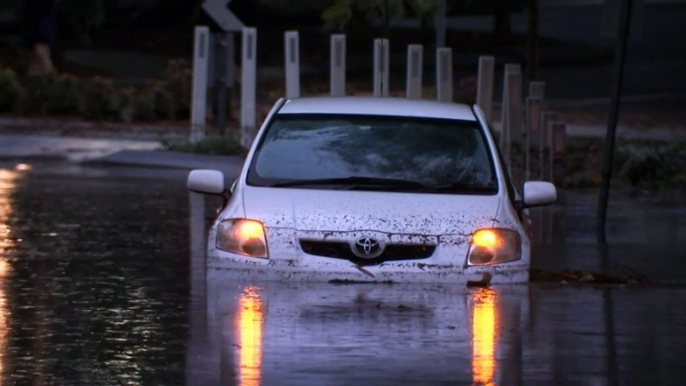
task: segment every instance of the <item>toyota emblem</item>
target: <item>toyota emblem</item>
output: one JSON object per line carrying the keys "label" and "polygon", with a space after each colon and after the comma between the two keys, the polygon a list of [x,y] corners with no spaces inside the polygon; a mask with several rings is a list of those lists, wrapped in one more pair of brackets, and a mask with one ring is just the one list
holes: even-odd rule
{"label": "toyota emblem", "polygon": [[372,259],[379,256],[383,251],[382,245],[377,240],[372,238],[365,237],[357,240],[355,242],[352,246],[352,250],[355,255],[361,258],[366,259]]}

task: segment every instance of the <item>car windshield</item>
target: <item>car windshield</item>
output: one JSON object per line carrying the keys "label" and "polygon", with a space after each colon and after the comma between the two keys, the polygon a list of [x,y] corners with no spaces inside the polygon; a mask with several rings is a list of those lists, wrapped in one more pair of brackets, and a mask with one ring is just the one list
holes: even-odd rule
{"label": "car windshield", "polygon": [[340,189],[344,186],[357,188],[374,187],[378,190],[436,191],[441,189],[461,193],[496,193],[497,187],[493,164],[482,130],[477,121],[389,116],[314,114],[282,114],[276,116],[259,143],[253,158],[247,178],[248,186],[293,186],[321,189]]}

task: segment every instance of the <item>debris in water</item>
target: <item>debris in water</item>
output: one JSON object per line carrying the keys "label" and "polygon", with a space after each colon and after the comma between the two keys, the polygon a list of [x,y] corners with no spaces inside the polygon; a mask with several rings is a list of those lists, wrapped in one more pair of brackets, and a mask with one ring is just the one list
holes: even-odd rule
{"label": "debris in water", "polygon": [[372,278],[376,278],[374,277],[376,276],[369,271],[365,269],[360,266],[356,266],[357,269],[366,274],[372,277]]}
{"label": "debris in water", "polygon": [[490,286],[490,283],[492,276],[490,273],[486,272],[484,273],[483,274],[482,279],[478,281],[468,281],[467,283],[467,287],[474,287],[485,288]]}
{"label": "debris in water", "polygon": [[644,275],[636,275],[638,274],[612,276],[599,274],[598,273],[574,270],[567,270],[561,273],[544,270],[532,269],[530,272],[530,282],[557,282],[565,284],[572,282],[582,283],[605,284],[647,284],[651,281]]}

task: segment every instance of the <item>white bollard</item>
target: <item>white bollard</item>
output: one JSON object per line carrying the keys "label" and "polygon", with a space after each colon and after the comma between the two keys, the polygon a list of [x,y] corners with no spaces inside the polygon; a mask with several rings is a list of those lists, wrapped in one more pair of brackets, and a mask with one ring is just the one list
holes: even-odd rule
{"label": "white bollard", "polygon": [[206,135],[207,103],[208,75],[209,51],[210,36],[208,27],[200,26],[195,28],[194,39],[193,80],[191,111],[191,129],[189,141],[195,143],[204,139]]}
{"label": "white bollard", "polygon": [[453,79],[452,56],[452,48],[437,48],[436,55],[437,70],[436,86],[437,100],[443,102],[453,102]]}
{"label": "white bollard", "polygon": [[250,147],[255,136],[256,132],[256,67],[257,45],[257,32],[255,28],[244,28],[242,34],[242,63],[241,102],[241,145],[246,148]]}
{"label": "white bollard", "polygon": [[330,82],[330,90],[331,96],[344,96],[346,93],[346,36],[342,34],[331,35]]}
{"label": "white bollard", "polygon": [[374,39],[374,75],[373,95],[376,97],[387,97],[389,94],[389,39]]}
{"label": "white bollard", "polygon": [[300,72],[299,49],[299,35],[297,31],[287,31],[284,36],[285,40],[285,60],[286,94],[286,98],[298,98],[300,95]]}
{"label": "white bollard", "polygon": [[493,100],[494,80],[495,60],[493,56],[479,56],[477,88],[477,105],[481,108],[488,123],[492,123],[493,113]]}
{"label": "white bollard", "polygon": [[407,80],[406,97],[412,99],[422,99],[422,84],[423,62],[423,46],[419,44],[412,44],[408,46],[407,71]]}

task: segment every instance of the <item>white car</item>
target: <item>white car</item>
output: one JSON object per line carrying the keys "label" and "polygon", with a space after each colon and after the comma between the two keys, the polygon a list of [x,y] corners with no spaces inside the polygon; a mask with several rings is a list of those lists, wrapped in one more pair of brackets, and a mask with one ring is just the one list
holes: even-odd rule
{"label": "white car", "polygon": [[479,108],[461,104],[399,98],[347,97],[313,97],[277,100],[256,136],[239,177],[228,190],[222,172],[210,170],[193,170],[188,176],[188,188],[193,192],[226,196],[226,204],[210,230],[207,253],[207,268],[225,269],[231,277],[272,280],[457,283],[486,280],[493,284],[527,282],[530,262],[530,240],[523,225],[525,208],[553,203],[557,196],[555,186],[548,182],[525,182],[521,199],[510,181],[498,148]]}

